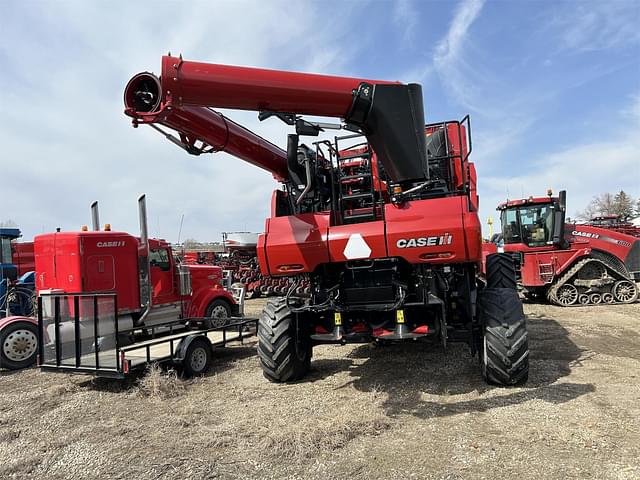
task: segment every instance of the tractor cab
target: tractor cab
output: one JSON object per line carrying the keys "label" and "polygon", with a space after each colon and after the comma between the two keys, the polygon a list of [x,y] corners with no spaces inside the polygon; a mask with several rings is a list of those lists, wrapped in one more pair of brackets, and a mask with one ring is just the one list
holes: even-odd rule
{"label": "tractor cab", "polygon": [[566,195],[563,190],[558,197],[552,197],[550,190],[548,196],[509,201],[498,206],[497,210],[500,211],[502,233],[502,237],[506,250],[510,250],[507,245],[523,245],[534,249],[545,247],[561,246],[564,242],[564,228],[566,204]]}

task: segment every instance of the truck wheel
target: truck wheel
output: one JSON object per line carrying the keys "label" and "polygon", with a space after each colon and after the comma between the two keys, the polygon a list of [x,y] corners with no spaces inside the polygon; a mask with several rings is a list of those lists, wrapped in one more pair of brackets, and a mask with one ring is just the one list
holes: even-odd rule
{"label": "truck wheel", "polygon": [[197,376],[205,373],[208,369],[211,362],[212,352],[212,348],[210,342],[205,337],[199,336],[192,341],[186,350],[184,358],[182,362],[183,372],[185,376],[190,377]]}
{"label": "truck wheel", "polygon": [[488,383],[503,386],[524,384],[528,380],[529,360],[528,337],[525,317],[521,302],[515,290],[502,288],[485,288],[479,294],[479,316],[483,325],[484,335],[480,361],[483,376]]}
{"label": "truck wheel", "polygon": [[204,315],[209,318],[206,322],[206,328],[218,328],[227,325],[231,316],[231,309],[228,303],[224,300],[220,299],[216,299],[209,304]]}
{"label": "truck wheel", "polygon": [[265,378],[272,382],[289,382],[301,379],[309,372],[312,353],[312,348],[309,337],[303,330],[297,328],[296,316],[287,306],[284,298],[276,298],[268,301],[260,317],[258,325],[258,344],[257,351]]}
{"label": "truck wheel", "polygon": [[516,290],[517,286],[515,266],[513,259],[509,254],[501,253],[487,255],[486,262],[486,270],[487,288],[506,288]]}
{"label": "truck wheel", "polygon": [[38,335],[36,326],[28,322],[20,321],[8,325],[0,331],[0,367],[12,370],[29,367],[35,363],[38,349]]}

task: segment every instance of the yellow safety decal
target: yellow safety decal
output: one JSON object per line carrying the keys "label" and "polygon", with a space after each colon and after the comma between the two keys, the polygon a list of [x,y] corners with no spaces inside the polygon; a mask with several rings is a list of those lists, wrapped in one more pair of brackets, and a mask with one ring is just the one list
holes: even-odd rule
{"label": "yellow safety decal", "polygon": [[341,313],[339,312],[335,312],[334,315],[334,321],[335,325],[340,325],[342,324],[341,317]]}
{"label": "yellow safety decal", "polygon": [[396,319],[397,323],[401,324],[405,323],[404,315],[404,311],[402,310],[397,310],[396,313]]}

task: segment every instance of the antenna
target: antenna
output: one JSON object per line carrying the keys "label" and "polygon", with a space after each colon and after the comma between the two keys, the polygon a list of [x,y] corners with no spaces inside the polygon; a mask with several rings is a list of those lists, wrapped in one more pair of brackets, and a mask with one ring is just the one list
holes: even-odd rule
{"label": "antenna", "polygon": [[180,223],[178,235],[177,244],[179,245],[180,243],[181,233],[183,225],[184,218],[184,214],[182,214],[180,221]]}

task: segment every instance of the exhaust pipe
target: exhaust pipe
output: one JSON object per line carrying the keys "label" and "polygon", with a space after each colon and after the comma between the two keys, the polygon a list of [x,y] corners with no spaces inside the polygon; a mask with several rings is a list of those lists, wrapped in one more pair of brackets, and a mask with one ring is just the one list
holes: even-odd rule
{"label": "exhaust pipe", "polygon": [[91,211],[92,229],[94,231],[100,231],[99,211],[98,208],[98,201],[94,201],[90,206]]}
{"label": "exhaust pipe", "polygon": [[139,318],[138,323],[142,324],[148,315],[152,305],[152,294],[150,282],[149,245],[146,203],[146,195],[142,194],[138,199],[138,204],[140,231],[140,239],[138,249],[138,263],[139,279],[140,303],[145,309],[141,317]]}

